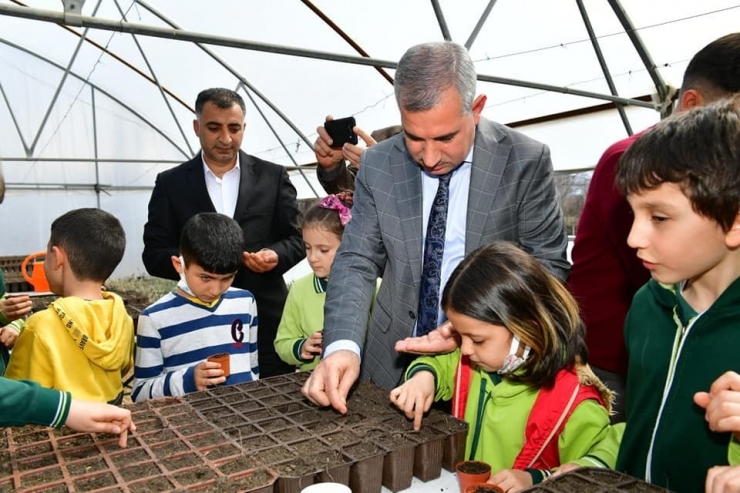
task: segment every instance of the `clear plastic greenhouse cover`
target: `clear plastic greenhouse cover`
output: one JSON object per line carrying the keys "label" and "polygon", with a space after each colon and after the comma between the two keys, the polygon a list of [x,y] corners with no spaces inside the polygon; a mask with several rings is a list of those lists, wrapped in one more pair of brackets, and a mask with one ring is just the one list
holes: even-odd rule
{"label": "clear plastic greenhouse cover", "polygon": [[[127,232],[127,252],[114,277],[145,273],[140,259],[148,199],[157,174],[190,158],[200,149],[192,128],[194,99],[200,90],[218,85],[238,90],[247,101],[247,129],[242,148],[248,153],[288,166],[300,199],[323,195],[312,167],[293,167],[314,162],[310,144],[326,115],[356,117],[359,126],[368,131],[400,122],[391,83],[394,65],[409,46],[424,41],[450,39],[468,45],[480,78],[478,92],[489,96],[484,115],[501,123],[514,123],[522,131],[550,145],[556,170],[591,169],[606,146],[628,134],[593,46],[598,44],[619,101],[635,102],[624,110],[634,132],[657,122],[673,88],[678,88],[688,61],[703,45],[740,27],[740,5],[730,0],[384,0],[362,1],[320,0],[214,0],[196,2],[177,0],[0,0],[0,162],[8,186],[0,220],[3,233],[0,255],[21,255],[44,249],[52,219],[76,207],[101,207],[120,218]],[[361,56],[359,49],[383,68],[356,63]]]}

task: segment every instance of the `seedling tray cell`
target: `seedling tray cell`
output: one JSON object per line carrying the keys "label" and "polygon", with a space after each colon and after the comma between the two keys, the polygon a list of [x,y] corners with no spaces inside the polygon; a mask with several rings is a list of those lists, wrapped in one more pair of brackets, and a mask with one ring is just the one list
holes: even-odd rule
{"label": "seedling tray cell", "polygon": [[382,448],[374,444],[365,442],[349,446],[344,449],[346,454],[355,459],[355,461],[350,470],[350,487],[353,493],[371,493],[380,492],[382,485],[384,458],[385,452]]}
{"label": "seedling tray cell", "polygon": [[277,446],[269,449],[263,450],[259,452],[259,460],[265,465],[269,467],[274,465],[280,463],[292,460],[297,454],[289,448],[282,445]]}
{"label": "seedling tray cell", "polygon": [[278,464],[272,467],[278,475],[277,486],[277,493],[298,493],[304,488],[311,485],[315,482],[316,465],[305,460],[305,458],[297,457],[292,460]]}
{"label": "seedling tray cell", "polygon": [[415,443],[407,441],[405,444],[390,446],[391,450],[385,455],[383,467],[382,485],[394,492],[409,488],[411,486],[415,459]]}

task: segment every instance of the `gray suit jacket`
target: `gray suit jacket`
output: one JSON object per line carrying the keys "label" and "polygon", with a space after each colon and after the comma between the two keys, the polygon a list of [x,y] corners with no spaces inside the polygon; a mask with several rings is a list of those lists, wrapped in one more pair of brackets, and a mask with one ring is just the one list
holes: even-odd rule
{"label": "gray suit jacket", "polygon": [[[348,224],[332,267],[325,307],[324,348],[339,340],[352,340],[362,348],[362,377],[386,388],[395,387],[401,379],[409,358],[396,352],[394,346],[397,341],[412,335],[417,313],[422,261],[422,196],[421,169],[408,153],[403,135],[397,135],[364,151],[356,181],[352,219]],[[497,240],[510,241],[536,257],[562,281],[567,277],[569,266],[566,257],[567,238],[553,178],[553,171],[548,147],[500,124],[481,118],[476,130],[467,215],[465,247],[466,253]],[[379,275],[382,280],[368,328],[368,316]]]}

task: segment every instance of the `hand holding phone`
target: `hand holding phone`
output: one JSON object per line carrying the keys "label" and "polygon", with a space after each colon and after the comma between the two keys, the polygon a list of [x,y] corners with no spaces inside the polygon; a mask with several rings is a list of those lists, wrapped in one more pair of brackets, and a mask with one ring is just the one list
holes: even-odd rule
{"label": "hand holding phone", "polygon": [[354,117],[347,117],[339,119],[326,121],[324,124],[325,129],[332,141],[331,147],[335,149],[342,148],[344,144],[349,143],[354,145],[358,145],[358,136],[355,134],[354,129],[356,122]]}

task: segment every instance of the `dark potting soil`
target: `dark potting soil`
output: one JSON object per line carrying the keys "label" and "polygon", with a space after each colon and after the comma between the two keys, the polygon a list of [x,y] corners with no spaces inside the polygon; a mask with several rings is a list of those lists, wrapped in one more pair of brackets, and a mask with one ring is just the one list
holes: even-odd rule
{"label": "dark potting soil", "polygon": [[226,475],[231,475],[239,472],[248,470],[256,467],[257,463],[252,459],[246,456],[242,456],[227,462],[223,464],[218,467],[221,472]]}
{"label": "dark potting soil", "polygon": [[106,469],[108,468],[108,466],[103,458],[94,458],[94,459],[71,462],[67,463],[67,469],[70,475],[75,476],[79,476]]}
{"label": "dark potting soil", "polygon": [[133,464],[150,460],[149,454],[143,448],[140,447],[136,448],[131,448],[121,452],[110,455],[110,459],[118,468],[126,465]]}
{"label": "dark potting soil", "polygon": [[[482,485],[480,485],[475,488],[474,492],[477,493],[503,493],[503,490],[497,486],[493,485],[488,486]],[[574,491],[579,491],[577,490],[571,490]]]}
{"label": "dark potting soil", "polygon": [[170,471],[174,471],[194,466],[198,466],[203,464],[202,460],[194,453],[187,453],[185,454],[166,458],[161,460],[160,463]]}
{"label": "dark potting soil", "polygon": [[160,467],[159,469],[156,464],[151,462],[147,463],[123,467],[119,469],[119,472],[125,481],[133,481],[142,478],[155,476],[159,476],[161,473]]}
{"label": "dark potting soil", "polygon": [[466,461],[459,466],[459,470],[464,473],[471,474],[483,474],[487,472],[491,469],[488,465],[480,462],[470,461]]}
{"label": "dark potting soil", "polygon": [[207,467],[203,466],[193,469],[180,471],[175,477],[178,482],[183,485],[190,485],[204,482],[208,480],[217,478],[217,474]]}
{"label": "dark potting soil", "polygon": [[156,476],[143,481],[128,484],[129,491],[132,493],[148,493],[160,491],[166,491],[174,487],[172,484],[165,476]]}
{"label": "dark potting soil", "polygon": [[296,455],[287,448],[282,446],[277,446],[272,448],[263,450],[259,452],[259,458],[262,463],[268,466],[286,461],[291,459]]}
{"label": "dark potting soil", "polygon": [[74,481],[77,491],[90,491],[109,486],[116,485],[117,481],[112,473],[108,472],[99,475]]}
{"label": "dark potting soil", "polygon": [[223,458],[237,455],[241,453],[241,450],[234,445],[229,444],[227,445],[221,444],[223,445],[218,445],[210,449],[202,451],[203,454],[208,460],[215,461]]}
{"label": "dark potting soil", "polygon": [[264,470],[258,470],[253,473],[241,478],[218,478],[215,483],[202,491],[205,493],[239,493],[245,491],[249,491],[269,484],[273,478]]}
{"label": "dark potting soil", "polygon": [[21,477],[21,485],[26,488],[55,482],[63,479],[63,475],[61,469],[57,467],[58,468],[43,469],[45,470],[31,472],[22,476]]}

